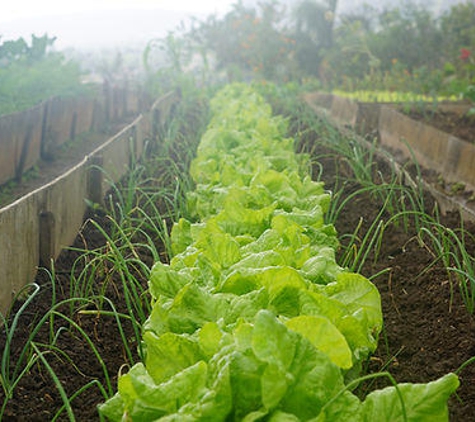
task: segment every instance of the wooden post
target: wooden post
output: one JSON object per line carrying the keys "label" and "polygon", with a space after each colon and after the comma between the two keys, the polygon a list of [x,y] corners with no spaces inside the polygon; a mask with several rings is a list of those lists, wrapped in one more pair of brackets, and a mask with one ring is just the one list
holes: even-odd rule
{"label": "wooden post", "polygon": [[48,211],[42,211],[39,216],[40,221],[39,224],[39,265],[48,269],[51,269],[51,262],[55,259],[56,255],[55,246],[55,221],[54,214]]}
{"label": "wooden post", "polygon": [[161,115],[161,111],[157,106],[157,108],[153,110],[152,119],[152,124],[153,130],[152,134],[154,143],[158,144],[160,136],[160,132],[161,126],[160,128],[162,118]]}
{"label": "wooden post", "polygon": [[17,182],[21,183],[23,175],[25,171],[26,164],[33,135],[33,123],[26,123],[28,124],[25,137],[21,146],[21,151],[19,159],[17,164],[15,177]]}
{"label": "wooden post", "polygon": [[76,110],[73,114],[70,130],[70,134],[69,139],[74,140],[75,140],[77,132],[77,126],[78,114]]}
{"label": "wooden post", "polygon": [[102,169],[103,167],[103,157],[104,156],[100,155],[89,156],[88,161],[89,166],[88,175],[88,199],[93,203],[98,204],[101,206],[105,205],[103,201],[104,197],[103,189],[104,173]]}

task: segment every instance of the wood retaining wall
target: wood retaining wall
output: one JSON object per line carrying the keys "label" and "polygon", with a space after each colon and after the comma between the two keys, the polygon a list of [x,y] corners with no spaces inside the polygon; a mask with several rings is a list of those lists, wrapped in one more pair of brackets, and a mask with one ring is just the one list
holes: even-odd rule
{"label": "wood retaining wall", "polygon": [[[314,107],[326,109],[332,118],[341,125],[351,127],[360,135],[374,134],[378,139],[381,146],[399,154],[405,159],[411,159],[413,154],[419,163],[424,167],[435,170],[443,175],[446,181],[450,183],[462,182],[470,189],[475,190],[475,144],[462,140],[422,122],[416,121],[398,111],[391,104],[363,103],[332,95],[329,100],[329,94],[314,93],[306,97],[307,103]],[[469,106],[456,104],[452,106],[445,103],[442,107],[446,110],[453,109],[458,112],[468,111]]]}
{"label": "wood retaining wall", "polygon": [[147,101],[137,89],[130,89],[125,86],[111,87],[105,84],[99,93],[77,97],[57,97],[47,100],[28,110],[7,115],[0,116],[0,186],[12,179],[21,180],[24,173],[36,165],[40,159],[48,160],[54,156],[55,151],[68,140],[74,140],[79,134],[98,129],[111,122],[121,120],[125,117],[136,115],[144,110]]}
{"label": "wood retaining wall", "polygon": [[[141,159],[145,150],[145,143],[150,140],[157,141],[157,129],[169,116],[178,96],[174,93],[170,93],[157,100],[149,111],[138,116],[133,122],[96,149],[78,164],[51,182],[21,198],[0,210],[0,312],[4,314],[8,309],[14,297],[26,285],[34,280],[39,266],[49,267],[52,260],[58,257],[62,249],[72,244],[82,225],[87,206],[86,201],[101,202],[109,186],[104,177],[105,173],[113,182],[117,182],[127,173],[132,162]],[[76,117],[76,126],[83,118],[87,127],[94,121],[94,114],[88,114],[89,117]],[[36,110],[34,116],[44,113],[44,104]],[[85,109],[89,110],[93,107],[91,102]],[[63,130],[59,124],[57,131]],[[64,123],[65,128],[70,123]],[[40,149],[37,144],[36,150]]]}
{"label": "wood retaining wall", "polygon": [[[314,93],[305,95],[305,102],[318,114],[323,114],[328,117],[340,128],[350,128],[363,137],[377,138],[379,147],[389,151],[400,164],[415,159],[422,167],[434,170],[438,173],[449,183],[463,183],[467,190],[475,191],[475,144],[460,139],[424,123],[414,120],[400,112],[392,104],[368,103],[359,102],[329,94]],[[475,211],[472,206],[458,199],[444,193],[424,181],[426,187],[437,199],[443,211],[450,209],[457,209],[461,211],[464,217],[475,221]],[[441,104],[441,108],[447,111],[451,110],[461,114],[469,110],[469,105],[453,104]]]}

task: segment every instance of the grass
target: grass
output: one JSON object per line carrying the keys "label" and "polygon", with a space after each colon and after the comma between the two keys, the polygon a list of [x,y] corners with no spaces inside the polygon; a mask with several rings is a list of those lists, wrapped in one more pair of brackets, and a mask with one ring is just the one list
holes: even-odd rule
{"label": "grass", "polygon": [[468,241],[473,245],[475,242],[475,236],[466,230],[463,225],[463,220],[460,228],[454,229],[447,227],[440,223],[439,218],[429,219],[425,226],[421,228],[418,235],[419,241],[430,251],[433,258],[433,264],[440,262],[446,270],[451,287],[452,297],[450,303],[452,307],[454,287],[458,287],[460,293],[464,304],[469,313],[473,314],[475,310],[475,257],[468,252]]}
{"label": "grass", "polygon": [[25,353],[21,354],[19,359],[13,361],[13,356],[12,344],[19,324],[23,315],[27,312],[28,308],[38,294],[40,287],[36,284],[32,284],[21,290],[17,296],[18,298],[26,295],[26,299],[22,304],[17,312],[9,318],[8,314],[6,318],[0,314],[0,321],[2,324],[5,337],[5,340],[1,357],[0,376],[1,385],[5,396],[4,401],[0,409],[0,420],[1,420],[8,402],[12,398],[16,387],[23,377],[27,374],[29,370],[36,362],[38,358],[30,353],[27,357]]}

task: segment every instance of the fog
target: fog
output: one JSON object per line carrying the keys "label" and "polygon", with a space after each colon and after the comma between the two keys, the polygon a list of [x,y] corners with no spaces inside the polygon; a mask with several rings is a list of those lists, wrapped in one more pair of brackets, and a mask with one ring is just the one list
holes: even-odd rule
{"label": "fog", "polygon": [[162,37],[192,16],[202,18],[212,13],[224,13],[231,8],[232,1],[214,0],[209,1],[179,0],[172,1],[146,0],[110,0],[73,2],[49,0],[18,0],[14,2],[0,2],[0,35],[2,40],[21,38],[29,39],[31,34],[57,36],[56,48],[97,49],[123,46],[126,42],[128,47],[139,46],[153,38]]}
{"label": "fog", "polygon": [[[203,18],[212,13],[223,14],[230,10],[235,1],[229,0],[210,0],[206,1],[186,0],[134,0],[102,0],[98,1],[88,0],[77,2],[50,0],[18,0],[10,2],[5,1],[0,3],[0,36],[2,40],[21,38],[29,39],[31,34],[57,36],[55,47],[59,49],[73,48],[83,50],[96,50],[106,48],[122,48],[126,43],[128,48],[141,47],[150,39],[163,37],[170,31],[175,29],[182,21],[187,21],[191,16]],[[339,0],[338,5],[338,13],[358,8],[367,2],[363,0]],[[430,0],[422,3],[439,12],[458,0]],[[385,5],[394,6],[395,1],[381,0],[377,5],[381,7]],[[244,0],[243,5],[256,6],[259,0]],[[285,0],[280,2],[290,7],[297,0]]]}
{"label": "fog", "polygon": [[31,33],[39,35],[46,34],[57,37],[55,44],[56,48],[63,49],[72,48],[94,50],[105,48],[121,48],[127,43],[127,47],[139,46],[151,39],[163,37],[170,31],[177,27],[181,21],[189,18],[191,14],[184,12],[161,10],[146,10],[134,9],[130,10],[118,10],[91,12],[84,12],[52,16],[45,16],[38,18],[25,18],[6,23],[1,26],[2,39],[15,39],[21,36],[28,40]]}

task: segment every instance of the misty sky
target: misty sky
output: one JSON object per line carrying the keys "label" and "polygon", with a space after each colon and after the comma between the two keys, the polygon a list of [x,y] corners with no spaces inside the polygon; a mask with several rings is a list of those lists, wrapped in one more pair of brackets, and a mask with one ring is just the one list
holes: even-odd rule
{"label": "misty sky", "polygon": [[[32,34],[39,36],[46,34],[58,37],[55,46],[60,49],[72,47],[79,49],[95,49],[123,47],[129,45],[142,45],[151,39],[164,37],[169,31],[173,31],[182,22],[192,16],[203,18],[212,13],[225,14],[237,0],[0,0],[0,41],[22,37],[29,40]],[[364,0],[338,0],[339,9],[346,9],[368,1]],[[431,3],[437,11],[443,4],[454,3],[462,0],[412,0]],[[379,0],[379,3],[392,4],[395,0]],[[255,4],[258,0],[244,0],[244,4]],[[284,3],[289,4],[296,0],[285,0]]]}
{"label": "misty sky", "polygon": [[213,13],[223,14],[230,10],[234,0],[73,0],[0,0],[0,40],[15,39],[22,36],[29,41],[31,34],[40,35],[46,34],[58,37],[55,46],[61,49],[72,47],[82,49],[92,49],[123,46],[127,44],[141,44],[153,38],[161,38],[174,29],[184,20],[193,15],[202,18]]}
{"label": "misty sky", "polygon": [[78,1],[62,0],[5,0],[0,2],[0,22],[6,22],[18,19],[44,16],[72,14],[80,12],[105,10],[114,9],[149,9],[151,8],[178,11],[183,11],[195,13],[200,12],[205,13],[222,12],[226,11],[233,2],[232,0],[82,0]]}

